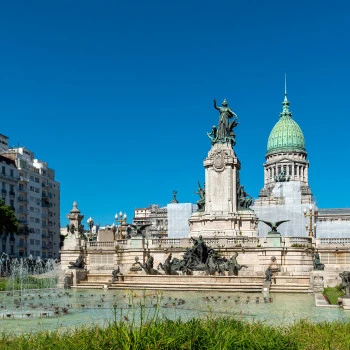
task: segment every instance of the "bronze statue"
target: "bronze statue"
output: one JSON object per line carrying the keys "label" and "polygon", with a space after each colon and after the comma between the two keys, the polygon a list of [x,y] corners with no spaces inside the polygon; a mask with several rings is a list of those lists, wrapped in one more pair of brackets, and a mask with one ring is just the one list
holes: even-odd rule
{"label": "bronze statue", "polygon": [[270,282],[274,281],[275,285],[276,283],[275,273],[280,271],[280,269],[277,263],[277,260],[275,256],[272,256],[271,258],[271,262],[268,267],[265,271],[265,281]]}
{"label": "bronze statue", "polygon": [[350,272],[348,271],[344,271],[338,275],[341,277],[342,281],[340,285],[342,289],[343,290],[344,290],[346,296],[350,296]]}
{"label": "bronze statue", "polygon": [[228,267],[229,275],[233,275],[238,276],[238,272],[244,267],[244,268],[248,268],[249,267],[245,265],[241,265],[237,262],[237,258],[238,254],[236,251],[233,256],[230,259],[228,263]]}
{"label": "bronze statue", "polygon": [[193,253],[197,256],[200,263],[205,263],[207,259],[208,255],[208,248],[202,237],[202,235],[200,235],[198,239],[198,240],[192,237],[190,238],[193,240],[194,244],[194,248]]}
{"label": "bronze statue", "polygon": [[116,269],[112,271],[112,282],[118,281],[120,277],[121,280],[123,280],[123,274],[121,272],[119,264]]}
{"label": "bronze statue", "polygon": [[[143,264],[140,263],[138,257],[135,257],[135,262],[133,265],[133,266],[138,265],[145,271],[147,275],[158,275],[161,273],[157,271],[157,270],[153,268],[154,263],[154,259],[150,252],[147,252],[146,257],[147,255],[147,259],[145,263]],[[134,268],[133,271],[136,271]]]}
{"label": "bronze statue", "polygon": [[[216,99],[214,99],[214,108],[220,112],[219,121],[217,129],[213,127],[212,132],[208,135],[212,142],[212,144],[219,143],[225,143],[229,142],[231,145],[235,145],[235,135],[232,129],[238,125],[237,119],[237,115],[228,107],[228,103],[226,99],[222,102],[222,107],[218,107],[216,103]],[[235,117],[233,121],[229,122],[232,117]]]}
{"label": "bronze statue", "polygon": [[262,220],[257,220],[263,222],[266,224],[270,227],[271,227],[271,231],[269,232],[268,233],[268,234],[273,233],[280,233],[277,231],[277,227],[283,223],[286,222],[291,221],[289,220],[284,220],[276,222],[269,222]]}
{"label": "bronze statue", "polygon": [[143,232],[146,227],[152,226],[152,224],[136,225],[132,224],[128,225],[132,227],[136,230],[137,233],[135,234],[139,235],[143,235]]}
{"label": "bronze statue", "polygon": [[157,268],[159,271],[160,267],[164,272],[167,275],[179,275],[180,272],[178,271],[180,267],[179,260],[176,258],[172,259],[172,253],[169,253],[169,254],[164,263],[162,264],[161,262],[159,263]]}
{"label": "bronze statue", "polygon": [[242,185],[243,186],[239,186],[238,193],[237,192],[238,204],[238,208],[243,208],[247,209],[252,203],[252,197],[244,190],[244,186]]}
{"label": "bronze statue", "polygon": [[319,254],[320,253],[316,252],[314,258],[313,264],[314,270],[324,270],[325,265],[321,263]]}
{"label": "bronze statue", "polygon": [[196,211],[203,212],[204,212],[205,208],[205,183],[202,189],[199,180],[198,183],[198,191],[194,193],[197,194],[201,197],[200,198],[197,202],[198,210]]}
{"label": "bronze statue", "polygon": [[80,254],[76,260],[75,262],[69,262],[69,264],[72,265],[68,267],[71,268],[84,268],[84,260],[82,254]]}

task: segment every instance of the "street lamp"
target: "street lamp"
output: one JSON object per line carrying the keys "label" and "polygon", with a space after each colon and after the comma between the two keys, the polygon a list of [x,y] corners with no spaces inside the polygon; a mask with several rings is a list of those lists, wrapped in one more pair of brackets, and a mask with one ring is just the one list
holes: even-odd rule
{"label": "street lamp", "polygon": [[309,234],[309,238],[310,237],[316,236],[316,232],[315,234],[317,224],[313,224],[313,217],[316,217],[316,215],[312,213],[312,209],[313,209],[312,205],[310,203],[308,210],[309,208],[309,212],[307,214],[307,210],[308,209],[304,208],[304,218],[309,217],[309,225],[307,224],[305,224],[305,227]]}
{"label": "street lamp", "polygon": [[88,225],[90,228],[90,236],[89,240],[92,241],[92,229],[94,225],[94,219],[93,221],[92,217],[89,217],[87,221]]}
{"label": "street lamp", "polygon": [[121,239],[123,238],[122,233],[122,225],[125,224],[126,224],[127,217],[126,213],[123,214],[121,210],[118,217],[118,213],[116,214],[115,215],[115,219],[118,224],[119,222],[119,239]]}

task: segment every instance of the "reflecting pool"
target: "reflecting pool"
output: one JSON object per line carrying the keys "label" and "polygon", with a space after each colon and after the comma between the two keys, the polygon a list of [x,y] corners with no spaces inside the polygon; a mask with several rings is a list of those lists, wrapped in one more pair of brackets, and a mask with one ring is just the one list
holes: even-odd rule
{"label": "reflecting pool", "polygon": [[259,321],[274,325],[288,324],[303,319],[308,319],[312,322],[331,321],[337,320],[344,321],[350,321],[350,312],[337,307],[316,307],[314,294],[294,294],[280,293],[265,295],[261,293],[178,292],[132,291],[108,290],[83,290],[44,289],[40,290],[0,292],[0,323],[2,331],[13,333],[34,332],[42,330],[67,330],[75,327],[95,325],[104,326],[111,322],[122,320],[126,322],[138,324],[146,320],[163,317],[186,320],[201,317],[231,316],[250,322]]}

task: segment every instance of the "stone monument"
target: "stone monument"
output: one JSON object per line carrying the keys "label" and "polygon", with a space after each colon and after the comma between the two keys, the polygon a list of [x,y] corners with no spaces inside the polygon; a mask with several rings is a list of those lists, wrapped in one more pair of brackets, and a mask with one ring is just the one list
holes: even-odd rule
{"label": "stone monument", "polygon": [[241,235],[250,237],[258,235],[257,230],[257,219],[255,213],[248,207],[252,204],[252,199],[244,189],[240,182],[239,172],[241,165],[235,153],[233,147],[236,143],[234,129],[238,125],[237,116],[229,107],[225,98],[220,108],[216,104],[216,100],[214,100],[214,108],[219,111],[219,116],[218,127],[213,126],[211,132],[207,134],[210,139],[212,145],[207,157],[204,161],[205,175],[205,187],[199,184],[198,193],[200,197],[198,204],[199,210],[193,214],[189,220],[190,228],[190,236],[217,237],[229,237]]}

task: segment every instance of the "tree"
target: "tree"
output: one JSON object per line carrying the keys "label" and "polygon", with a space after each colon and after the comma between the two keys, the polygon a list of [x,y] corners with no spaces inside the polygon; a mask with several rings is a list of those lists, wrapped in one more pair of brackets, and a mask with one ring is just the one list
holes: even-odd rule
{"label": "tree", "polygon": [[10,206],[5,204],[4,200],[0,200],[0,237],[9,234],[13,235],[14,234],[18,232],[18,221],[15,215],[14,209]]}

